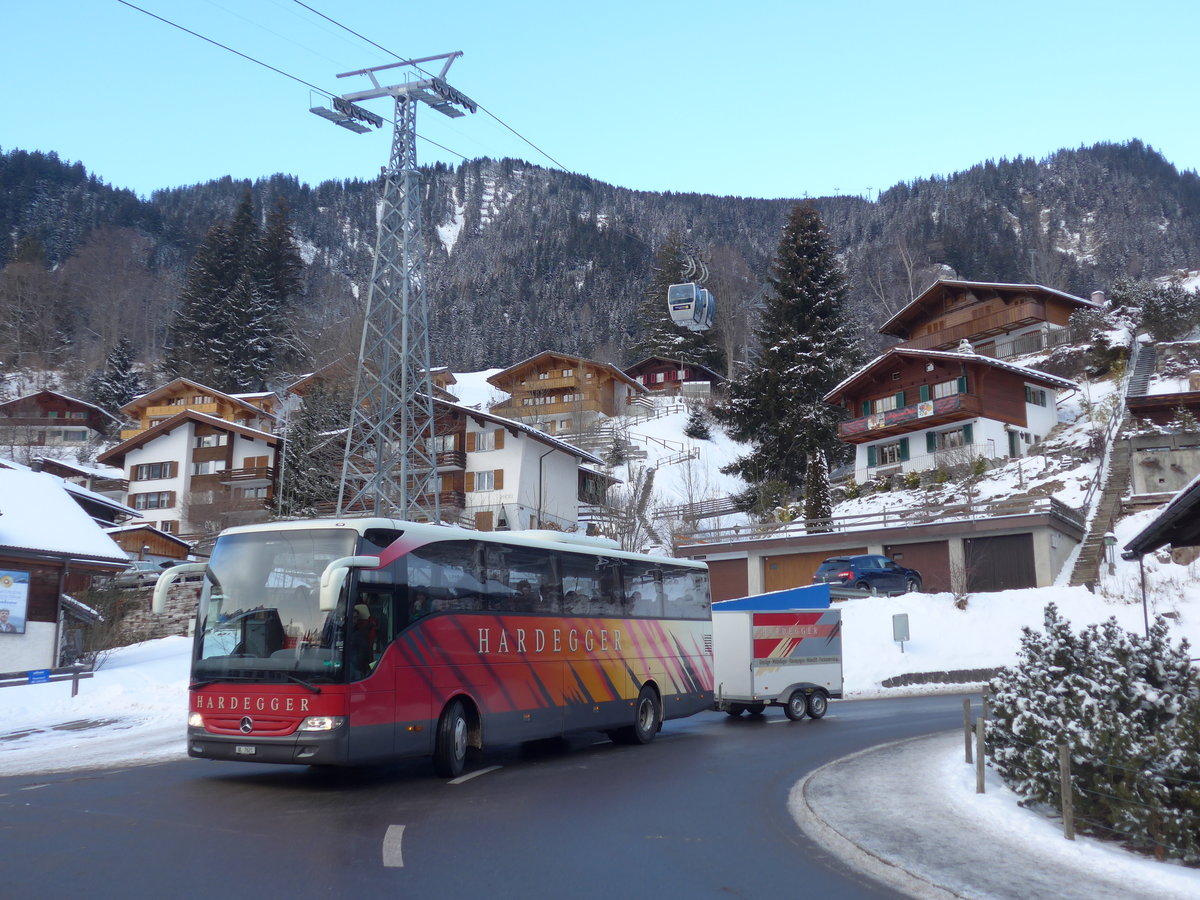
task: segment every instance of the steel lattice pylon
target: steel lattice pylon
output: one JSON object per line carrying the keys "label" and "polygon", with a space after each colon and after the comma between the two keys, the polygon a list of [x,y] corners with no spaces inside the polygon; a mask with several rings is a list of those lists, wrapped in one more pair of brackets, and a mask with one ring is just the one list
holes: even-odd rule
{"label": "steel lattice pylon", "polygon": [[[463,116],[457,105],[475,111],[475,104],[442,80],[459,52],[366,69],[337,76],[367,75],[374,88],[334,99],[335,112],[324,110],[318,113],[355,131],[365,131],[358,121],[376,122],[379,118],[354,105],[354,101],[393,96],[396,116],[389,164],[384,172],[384,188],[378,212],[377,242],[365,313],[354,395],[339,492],[338,516],[364,513],[440,522],[429,342],[429,314],[424,282],[424,262],[419,175],[417,168],[415,116],[418,100],[449,116]],[[445,59],[441,75],[383,88],[375,77],[377,71]]]}

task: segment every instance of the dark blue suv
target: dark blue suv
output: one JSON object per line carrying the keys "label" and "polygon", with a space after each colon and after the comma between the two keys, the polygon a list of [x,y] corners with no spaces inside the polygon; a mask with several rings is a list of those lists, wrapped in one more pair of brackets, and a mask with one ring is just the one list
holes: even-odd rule
{"label": "dark blue suv", "polygon": [[922,579],[918,571],[900,566],[886,556],[868,554],[864,555],[831,557],[822,562],[813,577],[814,583],[835,583],[863,590],[872,590],[879,593],[895,594],[921,591]]}

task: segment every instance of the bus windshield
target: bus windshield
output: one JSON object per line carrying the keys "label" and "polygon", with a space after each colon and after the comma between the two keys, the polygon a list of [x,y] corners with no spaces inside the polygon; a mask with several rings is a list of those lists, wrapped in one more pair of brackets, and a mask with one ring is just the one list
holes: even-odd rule
{"label": "bus windshield", "polygon": [[345,609],[322,614],[318,602],[320,575],[331,560],[354,554],[358,535],[350,529],[281,530],[224,535],[216,542],[202,589],[199,630],[193,676],[196,681],[233,679],[317,682],[342,681]]}

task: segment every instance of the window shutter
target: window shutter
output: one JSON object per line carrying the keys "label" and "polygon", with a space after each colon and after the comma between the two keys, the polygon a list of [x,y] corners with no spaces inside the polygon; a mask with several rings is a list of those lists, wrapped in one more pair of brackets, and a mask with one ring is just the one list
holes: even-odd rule
{"label": "window shutter", "polygon": [[963,426],[963,441],[965,445],[973,444],[973,424],[969,423]]}
{"label": "window shutter", "polygon": [[900,438],[899,445],[899,453],[901,462],[910,460],[909,449],[909,441],[908,437]]}
{"label": "window shutter", "polygon": [[926,438],[927,452],[931,454],[936,452],[937,448],[937,434],[931,431],[926,433]]}
{"label": "window shutter", "polygon": [[476,448],[476,432],[468,432],[466,435],[466,452],[471,453],[475,452]]}
{"label": "window shutter", "polygon": [[965,375],[958,377],[958,393],[967,393],[967,379]]}
{"label": "window shutter", "polygon": [[905,394],[904,391],[899,391],[895,396],[896,409],[900,409],[904,407]]}
{"label": "window shutter", "polygon": [[496,429],[494,447],[498,450],[504,448],[505,433],[504,428]]}
{"label": "window shutter", "polygon": [[466,492],[473,492],[475,489],[475,472],[466,472]]}
{"label": "window shutter", "polygon": [[919,401],[924,402],[930,400],[930,389],[929,385],[921,385],[919,389]]}
{"label": "window shutter", "polygon": [[869,416],[871,412],[871,406],[869,401],[862,401],[862,416]]}
{"label": "window shutter", "polygon": [[877,447],[873,445],[867,448],[868,462],[868,467],[875,467],[877,464]]}
{"label": "window shutter", "polygon": [[504,469],[497,469],[494,473],[494,489],[499,490],[503,489],[503,481]]}

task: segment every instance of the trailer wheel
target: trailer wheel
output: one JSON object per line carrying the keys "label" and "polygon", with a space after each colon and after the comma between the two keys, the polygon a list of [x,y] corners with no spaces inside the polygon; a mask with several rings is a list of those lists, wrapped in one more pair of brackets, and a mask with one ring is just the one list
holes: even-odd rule
{"label": "trailer wheel", "polygon": [[807,699],[802,690],[796,690],[789,697],[785,705],[785,713],[788,719],[795,721],[799,721],[803,719],[809,709]]}
{"label": "trailer wheel", "polygon": [[745,710],[745,706],[741,704],[730,704],[726,710],[727,715],[734,717],[740,717]]}
{"label": "trailer wheel", "polygon": [[828,698],[822,691],[818,690],[812,693],[807,699],[807,711],[809,716],[814,719],[819,719],[825,716],[828,709]]}
{"label": "trailer wheel", "polygon": [[441,777],[455,778],[462,774],[465,767],[468,737],[468,724],[462,701],[456,699],[444,711],[438,723],[433,761],[436,774]]}
{"label": "trailer wheel", "polygon": [[611,740],[623,744],[646,744],[652,741],[661,726],[662,717],[656,692],[650,686],[643,686],[634,706],[635,715],[633,725],[614,730],[608,733]]}
{"label": "trailer wheel", "polygon": [[747,704],[747,710],[751,716],[759,716],[763,714],[765,709],[766,704],[762,702]]}

